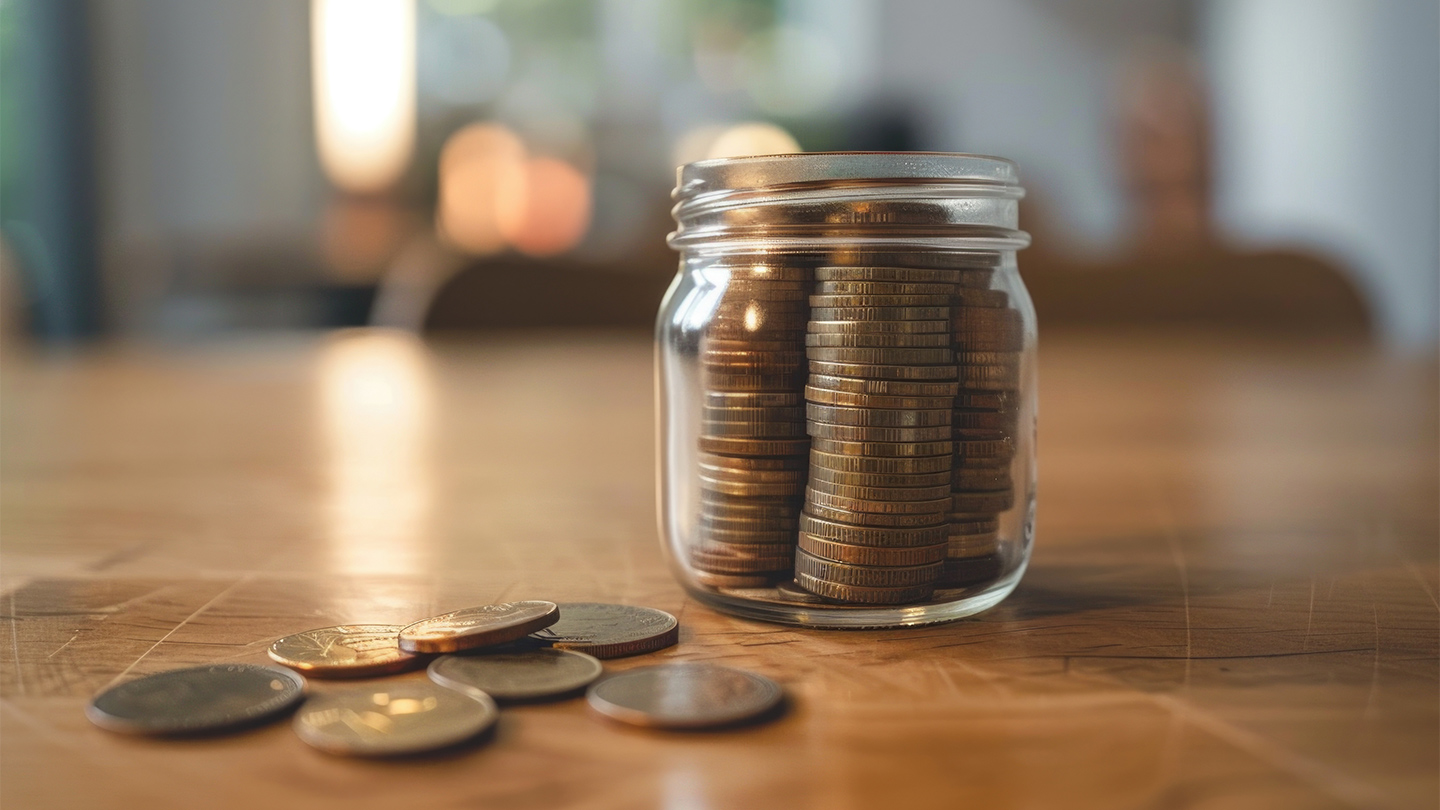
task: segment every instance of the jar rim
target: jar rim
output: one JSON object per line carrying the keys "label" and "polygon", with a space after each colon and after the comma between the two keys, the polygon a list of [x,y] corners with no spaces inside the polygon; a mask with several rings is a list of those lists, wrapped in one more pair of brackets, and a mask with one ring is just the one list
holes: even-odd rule
{"label": "jar rim", "polygon": [[968,183],[1018,187],[1018,167],[1013,161],[995,156],[948,152],[844,152],[816,152],[710,159],[687,164],[677,169],[677,185],[672,196],[680,201],[715,192],[750,190],[808,184],[871,181],[913,183]]}

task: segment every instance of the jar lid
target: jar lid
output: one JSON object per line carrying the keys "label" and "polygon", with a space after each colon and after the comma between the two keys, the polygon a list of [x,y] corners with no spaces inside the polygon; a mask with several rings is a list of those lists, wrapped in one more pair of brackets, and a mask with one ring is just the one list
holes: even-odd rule
{"label": "jar lid", "polygon": [[818,152],[704,160],[682,166],[677,171],[677,186],[672,195],[677,201],[716,191],[735,191],[818,183],[844,183],[848,181],[909,181],[951,183],[956,182],[1018,186],[1018,172],[1014,162],[1002,158],[961,153],[929,152]]}

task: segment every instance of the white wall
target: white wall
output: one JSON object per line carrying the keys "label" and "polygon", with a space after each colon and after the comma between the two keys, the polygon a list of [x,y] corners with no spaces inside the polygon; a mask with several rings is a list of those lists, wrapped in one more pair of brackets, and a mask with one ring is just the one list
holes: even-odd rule
{"label": "white wall", "polygon": [[1204,31],[1216,105],[1218,219],[1229,234],[1250,244],[1298,246],[1323,251],[1353,269],[1376,312],[1383,332],[1395,346],[1434,346],[1440,326],[1440,198],[1440,2],[1422,0],[1217,0],[1207,5]]}

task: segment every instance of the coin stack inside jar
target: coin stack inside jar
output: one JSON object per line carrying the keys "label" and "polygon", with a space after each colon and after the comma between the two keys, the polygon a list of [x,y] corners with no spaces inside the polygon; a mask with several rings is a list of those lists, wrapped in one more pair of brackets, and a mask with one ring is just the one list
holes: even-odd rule
{"label": "coin stack inside jar", "polygon": [[701,580],[716,586],[746,587],[765,584],[790,573],[793,566],[796,526],[805,485],[808,446],[801,390],[805,376],[804,331],[808,316],[809,270],[799,264],[735,263],[717,310],[700,344],[703,393],[699,465],[701,496],[698,542],[691,551],[691,562]]}
{"label": "coin stack inside jar", "polygon": [[1022,313],[1010,306],[1006,292],[988,289],[991,269],[978,266],[962,270],[962,286],[957,289],[952,317],[955,354],[960,389],[955,398],[952,422],[955,446],[950,524],[942,585],[957,586],[983,581],[998,575],[1000,566],[998,551],[999,515],[1015,505],[1011,466],[1016,450],[1016,432],[1019,410],[1020,354],[1024,341]]}
{"label": "coin stack inside jar", "polygon": [[810,374],[805,392],[807,429],[812,438],[810,473],[795,562],[796,584],[818,595],[848,602],[894,604],[928,599],[943,575],[951,491],[953,401],[958,388],[951,333],[951,305],[961,273],[953,269],[857,265],[818,267],[806,342]]}

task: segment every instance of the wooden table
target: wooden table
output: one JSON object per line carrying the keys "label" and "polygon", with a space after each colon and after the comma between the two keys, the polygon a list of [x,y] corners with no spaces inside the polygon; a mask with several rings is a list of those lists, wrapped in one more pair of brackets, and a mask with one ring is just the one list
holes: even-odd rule
{"label": "wooden table", "polygon": [[[322,338],[164,348],[113,348],[45,359],[11,352],[3,362],[3,580],[8,651],[1,666],[0,805],[10,808],[201,807],[631,808],[1092,807],[1435,807],[1440,756],[1435,358],[1406,362],[1355,349],[1135,337],[1048,339],[1042,354],[1040,520],[1033,566],[1016,594],[990,613],[952,625],[888,632],[805,631],[729,618],[687,600],[662,565],[654,520],[651,347],[642,337],[591,335],[497,338],[474,344],[426,346],[394,333],[354,333]],[[126,738],[91,727],[81,712],[88,696],[119,679],[207,661],[265,661],[265,647],[281,634],[342,622],[401,622],[465,605],[515,598],[621,601],[660,607],[681,617],[682,643],[660,654],[609,663],[612,670],[671,660],[716,660],[775,676],[794,698],[790,713],[769,726],[719,733],[667,734],[620,727],[592,716],[581,701],[507,709],[493,742],[439,758],[380,763],[334,758],[305,747],[283,722],[239,735],[183,742]]]}

